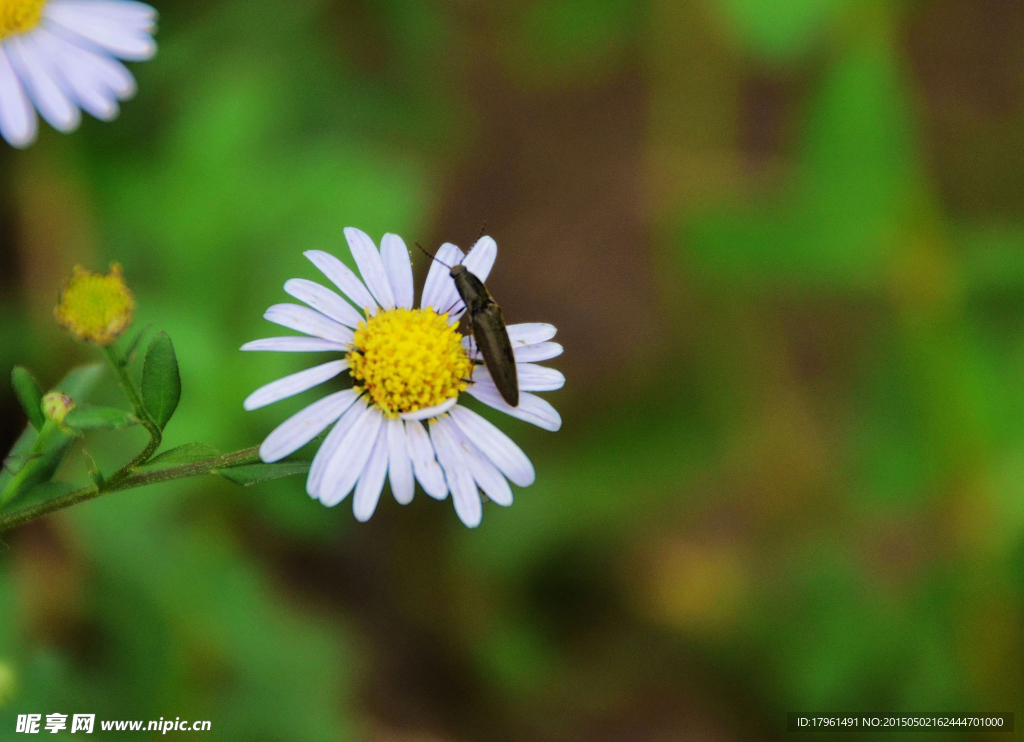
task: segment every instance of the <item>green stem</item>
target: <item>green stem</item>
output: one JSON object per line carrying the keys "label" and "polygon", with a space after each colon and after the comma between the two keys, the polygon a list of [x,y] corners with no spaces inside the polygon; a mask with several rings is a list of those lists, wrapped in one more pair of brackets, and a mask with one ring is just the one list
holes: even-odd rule
{"label": "green stem", "polygon": [[41,482],[48,480],[63,459],[66,452],[74,441],[74,437],[57,423],[47,420],[31,449],[25,454],[27,460],[18,472],[9,481],[0,496],[0,510],[22,492],[30,489]]}
{"label": "green stem", "polygon": [[146,409],[139,391],[134,381],[129,374],[127,368],[127,363],[118,357],[112,346],[104,348],[106,357],[118,380],[121,387],[133,408],[136,416],[148,432],[150,439],[145,448],[135,457],[121,468],[111,475],[108,481],[108,488],[129,478],[136,469],[147,462],[160,447],[162,440],[162,432],[159,426],[154,421]]}
{"label": "green stem", "polygon": [[21,509],[0,517],[0,532],[11,529],[52,513],[95,498],[103,494],[169,481],[214,473],[218,469],[260,462],[257,446],[209,459],[151,471],[142,471],[131,473],[116,482],[111,479],[102,488],[95,485],[85,487],[36,505]]}

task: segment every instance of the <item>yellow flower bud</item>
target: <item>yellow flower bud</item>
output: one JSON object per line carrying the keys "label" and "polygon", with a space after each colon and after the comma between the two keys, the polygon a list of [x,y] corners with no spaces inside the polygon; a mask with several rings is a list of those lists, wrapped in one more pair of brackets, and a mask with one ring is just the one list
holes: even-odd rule
{"label": "yellow flower bud", "polygon": [[44,415],[47,419],[52,421],[58,424],[62,424],[68,412],[75,407],[73,400],[65,394],[58,392],[50,392],[43,397],[41,405]]}
{"label": "yellow flower bud", "polygon": [[58,323],[78,338],[104,346],[110,346],[130,325],[135,308],[135,303],[131,292],[123,280],[121,265],[113,263],[108,274],[91,273],[81,266],[77,266],[72,277],[65,285],[61,293],[60,301],[54,312]]}

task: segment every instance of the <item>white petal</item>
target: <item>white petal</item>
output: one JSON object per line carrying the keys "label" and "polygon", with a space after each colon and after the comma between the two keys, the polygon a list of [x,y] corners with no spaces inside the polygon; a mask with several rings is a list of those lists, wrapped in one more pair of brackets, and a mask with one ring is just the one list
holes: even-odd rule
{"label": "white petal", "polygon": [[[528,363],[516,363],[519,391],[530,392],[542,392],[558,390],[564,386],[565,380],[564,374],[555,369]],[[474,368],[472,376],[474,382],[487,382],[493,385],[493,379],[488,369],[484,365],[479,365]]]}
{"label": "white petal", "polygon": [[40,27],[35,34],[43,38],[48,46],[61,61],[62,69],[69,66],[76,68],[81,75],[90,77],[105,90],[122,100],[132,97],[137,89],[134,77],[130,71],[117,60],[105,55],[94,52],[68,40],[65,36],[51,32],[48,28]]}
{"label": "white petal", "polygon": [[409,456],[412,462],[416,478],[426,493],[435,499],[442,500],[448,495],[448,488],[442,471],[436,459],[432,443],[422,423],[417,421],[405,422]]}
{"label": "white petal", "polygon": [[124,0],[49,0],[47,7],[47,14],[52,15],[54,11],[58,13],[80,13],[116,22],[133,29],[149,33],[155,29],[157,14],[154,8],[143,3]]}
{"label": "white petal", "polygon": [[533,345],[550,340],[555,336],[557,331],[554,325],[544,323],[518,323],[520,324],[507,325],[506,329],[513,346]]}
{"label": "white petal", "polygon": [[51,68],[48,56],[31,41],[31,35],[21,35],[8,38],[5,43],[10,61],[24,85],[29,96],[43,118],[57,130],[66,133],[74,130],[79,126],[81,118],[79,109],[64,90]]}
{"label": "white petal", "polygon": [[[307,490],[312,497],[332,506],[337,503],[330,500],[342,468],[351,456],[353,436],[365,431],[373,409],[367,402],[363,394],[329,434],[322,447],[331,449],[331,456],[324,460],[318,469],[316,457],[310,471],[311,476],[307,484]],[[361,469],[366,460],[356,468],[356,474],[361,473]]]}
{"label": "white petal", "polygon": [[470,441],[510,480],[519,487],[530,486],[535,480],[535,470],[529,459],[518,445],[503,432],[476,412],[462,406],[457,406],[451,411],[450,416]]}
{"label": "white petal", "polygon": [[453,407],[457,402],[457,397],[446,400],[441,404],[426,408],[422,408],[413,412],[401,413],[400,418],[406,421],[411,421],[426,420],[430,418],[439,416]]}
{"label": "white petal", "polygon": [[365,403],[357,403],[359,392],[353,389],[344,390],[349,393],[352,401],[350,406],[339,419],[321,445],[313,460],[307,479],[307,491],[312,498],[318,498],[326,469],[336,453],[347,432],[360,417],[366,406]]}
{"label": "white petal", "polygon": [[459,248],[450,243],[445,243],[439,248],[429,270],[421,299],[421,307],[432,307],[440,314],[450,310],[459,298],[454,283],[450,275],[450,267],[459,263],[464,258],[463,254]]}
{"label": "white petal", "polygon": [[49,0],[53,4],[62,3],[68,5],[83,7],[88,7],[98,13],[102,13],[111,17],[124,18],[154,20],[158,19],[158,12],[152,5],[136,0]]}
{"label": "white petal", "polygon": [[282,378],[261,387],[248,396],[243,404],[244,409],[251,411],[290,397],[310,389],[335,377],[349,367],[345,360],[339,360],[330,362],[301,371]]}
{"label": "white petal", "polygon": [[307,307],[291,304],[279,304],[271,307],[264,313],[264,318],[276,324],[313,336],[347,345],[353,340],[354,334],[352,330]]}
{"label": "white petal", "polygon": [[320,499],[323,504],[332,507],[342,501],[351,491],[363,470],[369,457],[384,419],[382,413],[374,407],[368,406],[359,420],[355,421],[340,444],[338,450],[324,474],[324,479],[320,492]]}
{"label": "white petal", "polygon": [[446,430],[463,452],[464,457],[472,475],[478,486],[492,501],[501,506],[506,507],[511,505],[513,501],[512,491],[504,476],[490,460],[473,445],[459,427],[449,416],[438,421]]}
{"label": "white petal", "polygon": [[354,329],[365,319],[355,308],[336,293],[315,282],[304,279],[291,279],[283,285],[286,292],[328,317],[342,324]]}
{"label": "white petal", "polygon": [[349,408],[358,396],[353,390],[345,390],[328,396],[303,409],[283,422],[264,440],[259,450],[261,458],[265,463],[271,463],[279,460],[299,449],[318,435],[328,426],[339,418],[345,410]]}
{"label": "white petal", "polygon": [[[485,236],[480,238],[462,261],[463,266],[484,283],[487,279],[497,256],[497,245],[491,237]],[[464,303],[456,290],[449,314],[454,318],[460,318],[465,309]]]}
{"label": "white petal", "polygon": [[395,306],[394,298],[381,256],[371,238],[365,233],[355,227],[346,227],[344,232],[352,254],[363,280],[381,307],[389,310]]}
{"label": "white petal", "polygon": [[66,81],[64,76],[58,68],[60,57],[52,53],[39,41],[39,32],[22,35],[11,39],[12,44],[21,55],[25,69],[22,79],[41,114],[56,129],[63,132],[69,132],[77,129],[81,121],[80,110]]}
{"label": "white petal", "polygon": [[357,308],[369,314],[374,314],[378,307],[377,303],[359,277],[346,265],[333,255],[319,250],[310,250],[303,254],[355,304]]}
{"label": "white petal", "polygon": [[541,398],[529,393],[520,393],[520,404],[514,408],[504,401],[493,383],[483,381],[472,384],[466,392],[485,404],[497,410],[545,429],[554,432],[561,428],[561,419],[559,414],[551,404]]}
{"label": "white petal", "polygon": [[14,147],[25,148],[35,140],[37,132],[37,121],[36,114],[22,85],[11,65],[4,47],[0,44],[0,133],[6,141]]}
{"label": "white petal", "polygon": [[64,30],[91,42],[113,55],[127,60],[142,61],[152,58],[156,52],[156,44],[148,32],[139,27],[114,20],[99,14],[85,12],[65,4],[48,3],[44,10],[44,16],[48,22],[48,26]]}
{"label": "white petal", "polygon": [[497,257],[497,244],[490,236],[483,236],[477,241],[461,263],[482,282],[486,281]]}
{"label": "white petal", "polygon": [[387,419],[385,423],[388,445],[388,474],[393,494],[397,502],[403,505],[409,504],[413,500],[415,484],[412,465],[408,450],[408,446],[405,425],[400,419]]}
{"label": "white petal", "polygon": [[403,240],[397,235],[388,233],[382,237],[380,253],[391,288],[396,307],[411,309],[414,304],[414,294],[412,266],[408,250]]}
{"label": "white petal", "polygon": [[447,431],[443,419],[430,422],[431,439],[451,490],[456,512],[462,522],[468,527],[472,528],[479,525],[482,515],[482,505],[477,487],[463,453]]}
{"label": "white petal", "polygon": [[49,0],[51,5],[62,5],[81,8],[86,8],[94,12],[110,17],[123,20],[155,20],[159,17],[156,9],[150,5],[136,0]]}
{"label": "white petal", "polygon": [[116,118],[120,110],[116,94],[92,68],[87,62],[83,62],[79,56],[68,52],[68,44],[41,26],[32,34],[32,38],[50,58],[54,66],[60,73],[69,93],[78,105],[98,119],[108,121]]}
{"label": "white petal", "polygon": [[[519,344],[513,341],[513,353],[517,363],[538,362],[552,359],[561,355],[564,349],[560,344],[551,342],[540,342],[529,345]],[[462,338],[462,344],[470,358],[475,361],[480,360],[474,337],[467,335]]]}
{"label": "white petal", "polygon": [[356,519],[361,522],[366,522],[373,515],[381,495],[388,466],[388,456],[389,450],[386,427],[381,426],[369,457],[356,486],[353,504],[353,512]]}
{"label": "white petal", "polygon": [[517,373],[521,390],[529,392],[554,391],[563,388],[565,384],[565,377],[563,373],[555,369],[530,363],[517,363]]}
{"label": "white petal", "polygon": [[517,363],[536,362],[549,360],[562,354],[563,348],[560,344],[552,342],[542,342],[533,345],[519,346],[513,345],[513,352]]}
{"label": "white petal", "polygon": [[348,345],[320,338],[290,336],[267,338],[248,342],[241,347],[241,351],[309,352],[327,352],[332,351],[347,352]]}
{"label": "white petal", "polygon": [[[442,270],[438,290],[438,294],[435,300],[435,309],[440,313],[447,313],[451,316],[462,313],[463,303],[452,278],[449,270]],[[465,258],[461,250],[447,242],[438,252],[438,256],[449,266],[453,266],[463,263]]]}

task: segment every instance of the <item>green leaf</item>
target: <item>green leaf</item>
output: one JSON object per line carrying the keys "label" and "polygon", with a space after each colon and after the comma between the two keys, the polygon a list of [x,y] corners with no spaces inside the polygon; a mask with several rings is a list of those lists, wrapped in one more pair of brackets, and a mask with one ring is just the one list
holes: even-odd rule
{"label": "green leaf", "polygon": [[[26,425],[22,435],[18,438],[7,456],[15,456],[28,455],[33,448],[38,438],[39,434],[31,425]],[[0,488],[4,483],[4,473],[0,471]]]}
{"label": "green leaf", "polygon": [[146,464],[144,468],[159,468],[208,460],[220,455],[219,450],[207,443],[196,442],[183,445],[164,452],[156,456]]}
{"label": "green leaf", "polygon": [[138,424],[138,420],[132,415],[122,410],[116,408],[92,406],[77,406],[68,412],[63,423],[68,427],[79,430],[100,429],[116,429],[128,427]]}
{"label": "green leaf", "polygon": [[[73,432],[49,419],[33,442],[29,451],[12,454],[17,457],[24,456],[23,463],[15,474],[5,468],[0,477],[0,508],[16,497],[49,480],[71,448],[76,438]],[[15,466],[20,463],[16,457]],[[29,430],[34,432],[29,425]]]}
{"label": "green leaf", "polygon": [[216,470],[219,475],[241,486],[250,486],[262,482],[308,472],[311,462],[304,460],[288,461],[267,464],[252,464]]}
{"label": "green leaf", "polygon": [[106,368],[103,364],[98,363],[78,367],[70,371],[52,390],[64,393],[76,402],[82,402],[93,389]]}
{"label": "green leaf", "polygon": [[85,458],[90,478],[96,486],[102,488],[105,482],[105,479],[94,459],[88,451],[83,449],[82,452]]}
{"label": "green leaf", "polygon": [[[23,475],[17,492],[24,492],[50,477],[75,439],[72,435],[63,433],[55,424],[49,422],[38,433],[31,425],[27,426],[10,451],[11,456],[27,455],[28,459],[23,468],[31,470]],[[53,388],[79,401],[87,399],[107,368],[102,364],[91,364],[73,369]],[[15,475],[5,469],[0,471],[0,492],[5,492]],[[18,493],[7,493],[13,497]]]}
{"label": "green leaf", "polygon": [[2,463],[3,469],[9,473],[15,475],[34,458],[38,457],[41,454],[12,454],[5,458]]}
{"label": "green leaf", "polygon": [[40,430],[45,423],[45,418],[41,409],[42,392],[38,384],[29,371],[21,366],[16,366],[12,372],[12,385],[20,403],[30,422],[36,430]]}
{"label": "green leaf", "polygon": [[178,366],[171,338],[162,331],[150,343],[147,350],[143,369],[142,392],[145,407],[155,423],[163,429],[174,414],[179,402],[181,393],[181,384]]}

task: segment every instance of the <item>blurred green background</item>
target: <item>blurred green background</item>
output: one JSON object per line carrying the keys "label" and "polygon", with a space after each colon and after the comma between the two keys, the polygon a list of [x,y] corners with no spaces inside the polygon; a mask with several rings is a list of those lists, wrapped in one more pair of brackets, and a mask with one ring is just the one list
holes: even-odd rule
{"label": "blurred green background", "polygon": [[[137,322],[172,334],[185,389],[167,444],[204,440],[226,451],[253,445],[318,391],[251,414],[240,403],[256,386],[309,364],[309,357],[237,352],[242,342],[279,333],[260,317],[292,276],[318,277],[301,252],[315,247],[346,256],[343,227],[469,247],[484,224],[501,248],[490,286],[509,320],[556,323],[568,386],[549,397],[566,421],[557,435],[500,419],[537,465],[538,479],[508,510],[488,505],[476,532],[422,493],[404,509],[386,494],[370,524],[356,524],[348,502],[331,511],[306,497],[301,476],[242,489],[213,478],[113,494],[4,536],[0,559],[0,668],[13,674],[0,724],[13,731],[15,713],[92,712],[105,719],[211,719],[210,741],[535,742],[783,739],[786,711],[1024,710],[1024,4],[999,0],[531,0],[164,0],[157,59],[134,67],[141,90],[113,125],[89,120],[69,138],[47,130],[27,153],[0,148],[0,377],[24,363],[47,385],[93,354],[56,329],[51,312],[61,283],[76,263],[98,270],[117,259],[138,296]],[[113,432],[89,443],[107,470],[126,460],[141,440]],[[0,387],[0,448],[7,450],[25,423],[7,384]],[[85,476],[76,455],[62,476]],[[99,398],[119,403],[109,378]]]}

